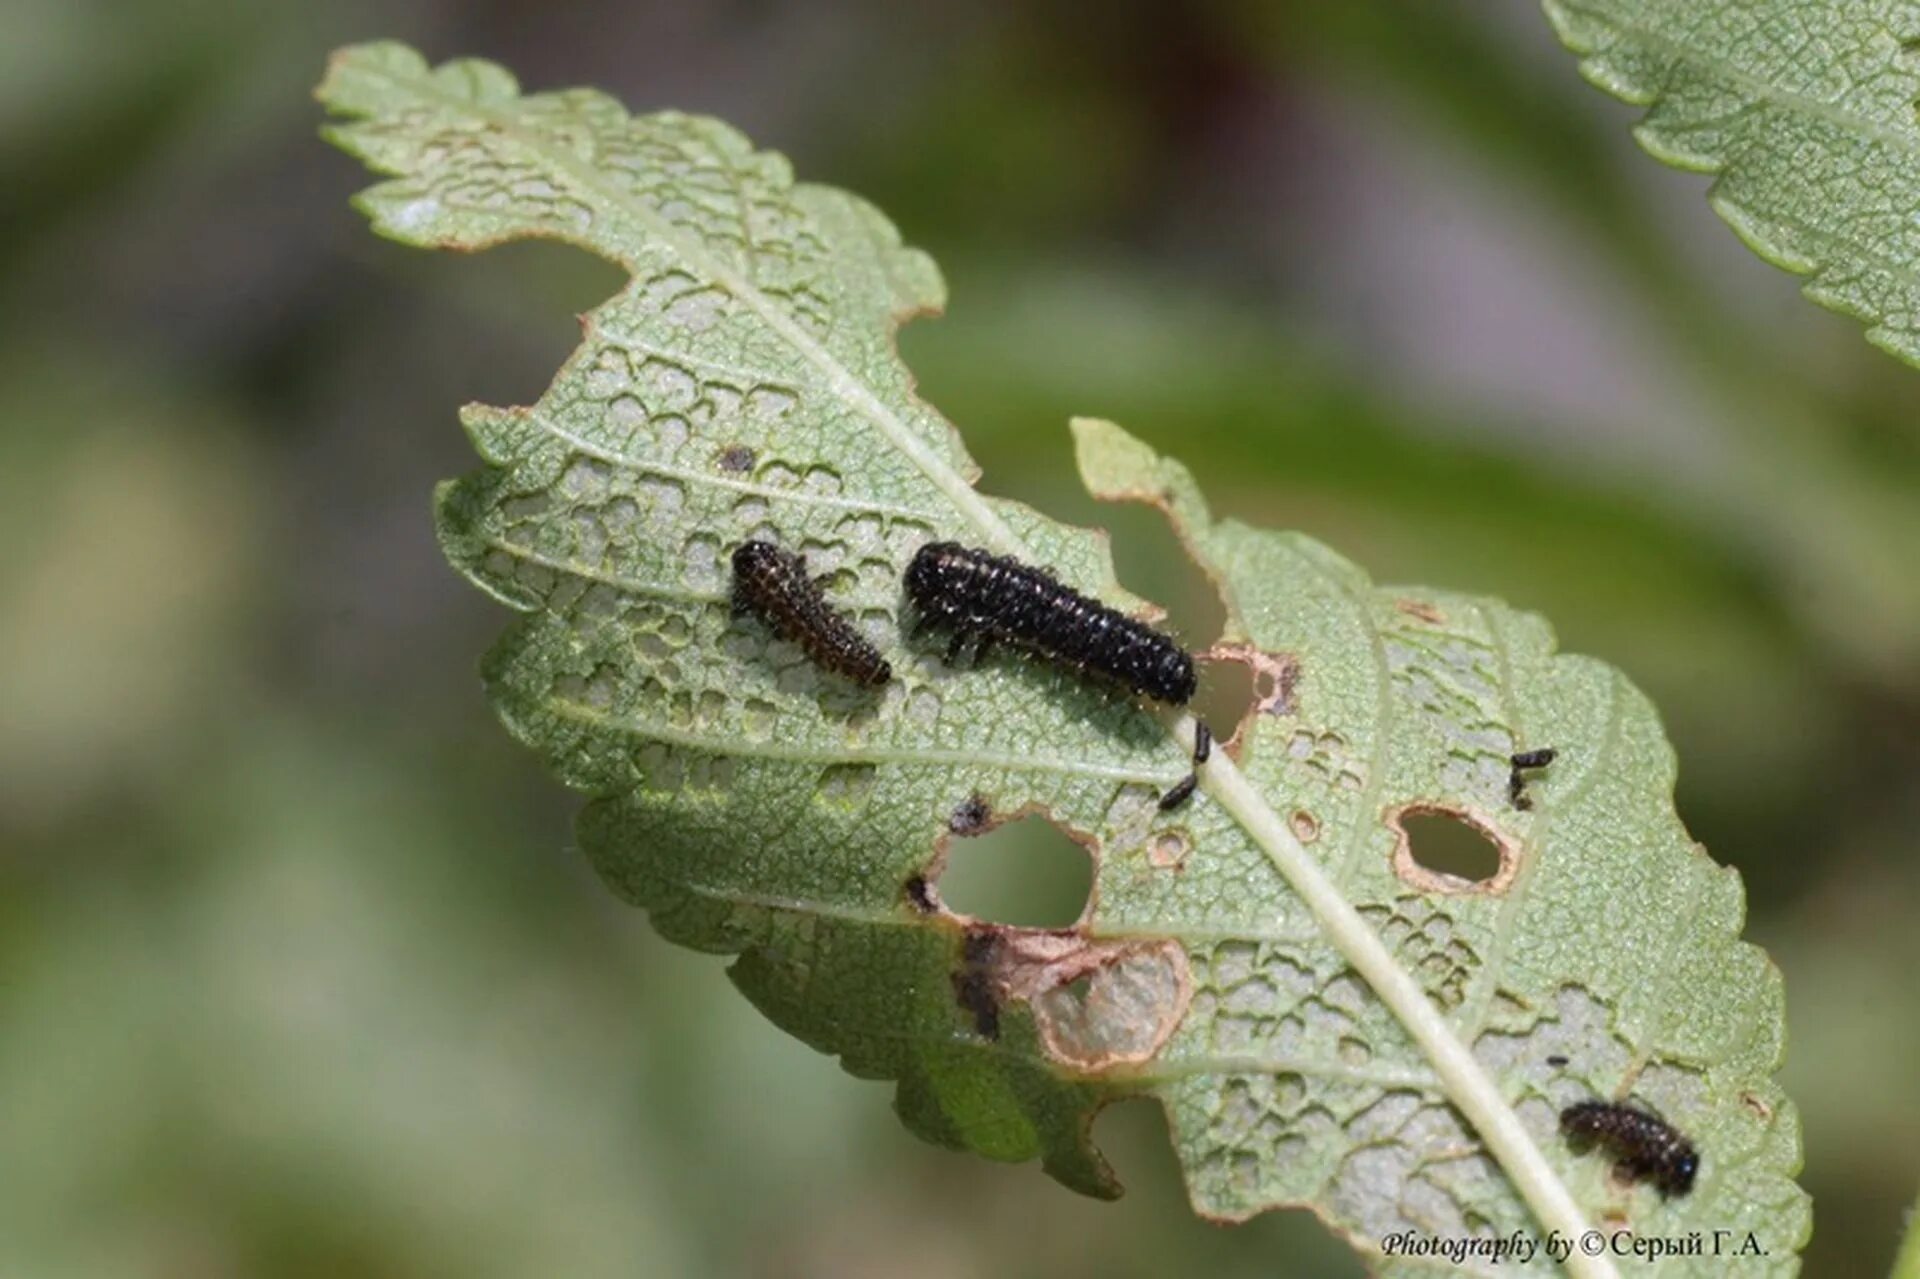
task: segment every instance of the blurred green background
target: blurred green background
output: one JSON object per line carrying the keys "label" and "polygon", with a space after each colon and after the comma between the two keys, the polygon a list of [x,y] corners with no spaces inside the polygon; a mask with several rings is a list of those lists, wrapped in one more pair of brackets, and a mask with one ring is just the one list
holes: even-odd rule
{"label": "blurred green background", "polygon": [[[1586,88],[1529,0],[1079,6],[591,3],[15,0],[0,49],[0,701],[0,1277],[72,1276],[1353,1275],[1361,1268],[1301,1212],[1224,1231],[1191,1217],[1155,1110],[1121,1106],[1098,1129],[1132,1193],[1116,1207],[1077,1199],[1039,1174],[923,1147],[894,1122],[888,1094],[779,1034],[729,989],[720,960],[671,950],[599,886],[568,840],[574,801],[493,723],[474,666],[505,617],[442,564],[427,514],[431,484],[474,465],[454,418],[461,402],[530,403],[575,340],[572,318],[619,284],[613,270],[551,245],[435,257],[377,242],[345,202],[368,178],[317,140],[310,92],[331,46],[378,35],[508,62],[529,87],[598,83],[633,106],[714,112],[793,157],[802,175],[865,193],[944,265],[953,304],[902,339],[927,396],[963,428],[993,491],[1115,529],[1122,576],[1202,641],[1213,604],[1151,517],[1098,508],[1075,491],[1065,419],[1103,414],[1189,462],[1221,512],[1320,536],[1379,577],[1496,594],[1553,618],[1564,645],[1623,666],[1661,705],[1681,759],[1680,812],[1750,889],[1750,934],[1784,969],[1816,1227],[1811,1274],[1883,1274],[1920,1174],[1920,925],[1920,373],[1893,363],[1740,246],[1704,205],[1705,180],[1660,169],[1629,142],[1632,112]],[[954,872],[994,903],[1073,891],[1071,854],[1000,846]]]}

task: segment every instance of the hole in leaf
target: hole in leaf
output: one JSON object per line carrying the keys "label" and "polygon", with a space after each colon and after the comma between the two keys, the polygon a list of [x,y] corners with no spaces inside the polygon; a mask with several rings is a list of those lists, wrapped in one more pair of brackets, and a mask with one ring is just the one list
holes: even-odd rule
{"label": "hole in leaf", "polygon": [[1223,742],[1231,738],[1253,712],[1255,695],[1255,673],[1248,662],[1233,660],[1212,660],[1202,664],[1199,690],[1190,709],[1199,718],[1215,730],[1216,740]]}
{"label": "hole in leaf", "polygon": [[1064,927],[1074,924],[1085,910],[1092,887],[1092,863],[1086,849],[1041,816],[1032,815],[1008,823],[979,836],[951,841],[947,866],[938,883],[941,901],[952,911],[997,923],[1028,927]]}
{"label": "hole in leaf", "polygon": [[529,241],[502,245],[485,253],[410,258],[406,269],[427,277],[441,276],[448,290],[471,301],[445,316],[433,340],[458,353],[443,355],[440,363],[457,372],[461,398],[499,405],[530,404],[544,391],[553,373],[582,343],[579,317],[619,293],[628,283],[628,272],[598,257],[555,242]]}
{"label": "hole in leaf", "polygon": [[1502,869],[1503,860],[1500,848],[1480,829],[1458,816],[1440,811],[1415,811],[1403,814],[1399,821],[1406,836],[1412,861],[1421,869],[1477,885],[1491,882]]}
{"label": "hole in leaf", "polygon": [[[1369,1273],[1350,1249],[1307,1212],[1265,1212],[1244,1221],[1232,1221],[1232,1231],[1220,1229],[1232,1219],[1193,1213],[1171,1214],[1155,1247],[1155,1261],[1164,1256],[1167,1262],[1141,1266],[1142,1273],[1176,1273],[1202,1276],[1261,1272],[1245,1258],[1279,1256],[1289,1259],[1285,1273],[1324,1279],[1363,1279]],[[1141,1095],[1103,1105],[1093,1125],[1094,1144],[1110,1162],[1129,1196],[1141,1202],[1181,1203],[1186,1190],[1185,1173],[1168,1131],[1168,1115],[1159,1099]],[[1304,1140],[1283,1138],[1289,1150],[1306,1148]],[[1257,1175],[1256,1166],[1230,1164]],[[1098,1229],[1097,1221],[1090,1215],[1088,1229]]]}
{"label": "hole in leaf", "polygon": [[[902,347],[920,377],[920,388],[928,402],[940,402],[955,420],[1000,421],[999,432],[969,431],[968,446],[990,478],[994,493],[1027,503],[1071,524],[1104,528],[1108,534],[1117,579],[1127,590],[1164,608],[1166,616],[1156,624],[1192,652],[1214,644],[1224,628],[1227,610],[1217,586],[1187,554],[1163,511],[1143,501],[1102,502],[1091,497],[1076,482],[1061,483],[1059,476],[1073,474],[1071,447],[1064,432],[1041,420],[1031,426],[1050,429],[1053,442],[1045,451],[1031,441],[1050,437],[1016,424],[1019,416],[1003,406],[982,407],[978,392],[951,385],[942,388],[943,372],[912,354],[915,345],[935,337],[935,326],[909,326],[901,332]],[[1043,451],[1048,465],[1039,465]]]}
{"label": "hole in leaf", "polygon": [[1162,624],[1190,649],[1203,649],[1215,641],[1223,631],[1226,618],[1225,606],[1214,583],[1189,557],[1163,512],[1144,503],[1129,502],[1103,505],[1100,520],[1110,534],[1117,576],[1128,589],[1160,604],[1168,613]]}
{"label": "hole in leaf", "polygon": [[1232,732],[1226,736],[1229,743],[1241,738],[1257,715],[1286,716],[1294,713],[1296,686],[1301,675],[1298,660],[1288,652],[1266,652],[1248,644],[1216,645],[1205,653],[1199,702],[1212,725],[1222,721],[1212,717],[1232,714]]}

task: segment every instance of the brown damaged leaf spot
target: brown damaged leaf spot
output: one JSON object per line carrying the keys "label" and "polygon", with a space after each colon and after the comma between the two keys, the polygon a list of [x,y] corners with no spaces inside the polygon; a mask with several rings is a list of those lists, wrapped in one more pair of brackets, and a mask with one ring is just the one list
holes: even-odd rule
{"label": "brown damaged leaf spot", "polygon": [[936,914],[941,908],[937,893],[933,885],[924,874],[915,873],[906,880],[903,889],[903,893],[910,905],[918,914]]}
{"label": "brown damaged leaf spot", "polygon": [[1320,823],[1314,814],[1304,809],[1295,809],[1289,817],[1289,826],[1296,838],[1303,844],[1311,844],[1318,839],[1320,832]]}
{"label": "brown damaged leaf spot", "polygon": [[1300,662],[1293,653],[1270,653],[1247,644],[1215,645],[1201,655],[1204,660],[1242,663],[1250,669],[1254,683],[1254,709],[1257,713],[1276,716],[1292,714],[1295,708],[1293,694],[1300,674]]}
{"label": "brown damaged leaf spot", "polygon": [[1003,929],[996,925],[970,926],[962,937],[960,963],[951,976],[956,1003],[971,1015],[977,1033],[988,1040],[998,1040],[1000,1031],[1000,1006],[1003,999],[992,970],[993,963],[1000,950]]}
{"label": "brown damaged leaf spot", "polygon": [[1094,941],[1075,931],[1000,929],[998,944],[984,965],[1001,1000],[1017,1000],[1029,1005],[1044,1048],[1052,1059],[1075,1072],[1095,1074],[1153,1059],[1178,1027],[1192,998],[1192,982],[1185,950],[1172,940]]}
{"label": "brown damaged leaf spot", "polygon": [[1157,834],[1149,848],[1148,860],[1155,868],[1179,871],[1192,849],[1192,840],[1182,831],[1168,831]]}
{"label": "brown damaged leaf spot", "polygon": [[1430,602],[1409,598],[1400,598],[1393,601],[1396,610],[1419,621],[1436,626],[1444,626],[1447,620],[1443,611]]}
{"label": "brown damaged leaf spot", "polygon": [[948,820],[948,828],[951,833],[962,836],[978,835],[994,824],[991,806],[987,798],[976,792],[956,806]]}
{"label": "brown damaged leaf spot", "polygon": [[1223,747],[1229,754],[1237,758],[1245,731],[1256,715],[1285,716],[1293,714],[1296,708],[1295,692],[1300,676],[1300,662],[1293,653],[1271,653],[1249,644],[1228,643],[1215,645],[1197,655],[1204,663],[1234,663],[1244,666],[1251,676],[1253,697],[1249,707],[1241,716]]}
{"label": "brown damaged leaf spot", "polygon": [[732,444],[721,449],[717,456],[717,464],[722,471],[738,474],[745,474],[752,470],[757,459],[754,450],[744,445]]}
{"label": "brown damaged leaf spot", "polygon": [[[1455,895],[1503,895],[1510,889],[1519,871],[1520,844],[1504,833],[1490,816],[1468,807],[1430,801],[1417,801],[1387,809],[1381,817],[1396,838],[1390,862],[1397,877],[1418,891]],[[1498,856],[1498,869],[1486,879],[1472,880],[1423,866],[1415,857],[1412,838],[1405,822],[1409,817],[1435,817],[1461,823],[1486,839]]]}

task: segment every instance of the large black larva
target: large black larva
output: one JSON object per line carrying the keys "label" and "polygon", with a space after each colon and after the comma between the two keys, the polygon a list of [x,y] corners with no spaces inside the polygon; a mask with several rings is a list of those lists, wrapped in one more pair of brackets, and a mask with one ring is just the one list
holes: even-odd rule
{"label": "large black larva", "polygon": [[1170,637],[1064,585],[1045,570],[951,542],[923,544],[906,571],[905,587],[922,623],[951,631],[948,660],[956,660],[966,643],[974,642],[976,659],[999,642],[1059,664],[1112,679],[1136,693],[1178,706],[1192,699],[1197,685],[1193,658]]}
{"label": "large black larva", "polygon": [[732,556],[734,608],[758,615],[778,636],[799,645],[817,665],[863,686],[880,686],[891,679],[891,667],[871,643],[828,603],[800,556],[765,541],[748,541],[737,547]]}
{"label": "large black larva", "polygon": [[[952,632],[946,657],[953,662],[971,640],[977,662],[997,641],[1065,667],[1111,679],[1136,693],[1178,706],[1192,699],[1198,683],[1192,657],[1169,636],[1062,584],[1047,570],[948,541],[922,545],[907,569],[904,586],[923,626],[939,626]],[[1197,766],[1206,761],[1211,740],[1203,723],[1196,727],[1194,769],[1161,798],[1162,811],[1180,807],[1192,794],[1198,782]]]}
{"label": "large black larva", "polygon": [[1685,1195],[1691,1190],[1700,1159],[1692,1143],[1657,1115],[1621,1103],[1590,1101],[1571,1105],[1560,1113],[1560,1128],[1576,1151],[1598,1144],[1615,1158],[1615,1174],[1631,1181],[1651,1180],[1664,1196]]}

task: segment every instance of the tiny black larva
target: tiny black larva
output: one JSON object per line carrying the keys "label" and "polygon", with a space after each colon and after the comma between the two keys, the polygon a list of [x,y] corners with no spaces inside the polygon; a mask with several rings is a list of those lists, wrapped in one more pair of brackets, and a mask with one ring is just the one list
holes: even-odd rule
{"label": "tiny black larva", "polygon": [[1510,759],[1509,794],[1511,806],[1519,811],[1532,809],[1532,801],[1525,793],[1526,780],[1525,771],[1547,767],[1554,761],[1558,752],[1553,748],[1540,748],[1511,754]]}
{"label": "tiny black larva", "polygon": [[1194,766],[1186,776],[1167,791],[1158,802],[1159,811],[1165,812],[1177,809],[1189,800],[1197,787],[1199,779],[1198,767],[1210,758],[1212,742],[1211,731],[1205,721],[1196,721],[1195,744],[1192,760]]}
{"label": "tiny black larva", "polygon": [[892,669],[879,651],[827,602],[816,581],[808,575],[802,558],[771,543],[755,540],[742,543],[732,554],[734,609],[754,613],[782,638],[799,645],[817,665],[863,686],[880,686],[890,681]]}
{"label": "tiny black larva", "polygon": [[1614,1157],[1616,1174],[1631,1181],[1652,1180],[1664,1197],[1688,1194],[1698,1171],[1699,1157],[1692,1143],[1659,1116],[1625,1104],[1595,1100],[1573,1104],[1560,1113],[1560,1129],[1577,1152],[1598,1144]]}

